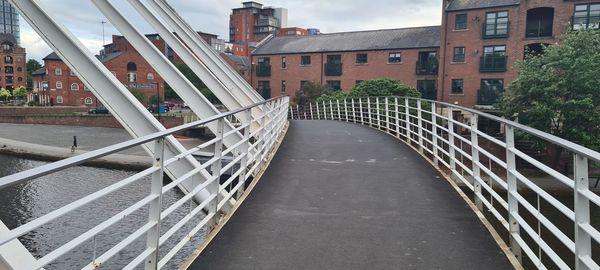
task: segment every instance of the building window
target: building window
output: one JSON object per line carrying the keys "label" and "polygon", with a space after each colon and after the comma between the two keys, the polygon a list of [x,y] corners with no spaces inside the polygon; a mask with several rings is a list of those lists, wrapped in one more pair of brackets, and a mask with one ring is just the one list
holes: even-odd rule
{"label": "building window", "polygon": [[300,83],[300,89],[303,89],[305,86],[309,81],[307,80],[301,80]]}
{"label": "building window", "polygon": [[8,51],[10,51],[12,48],[11,44],[7,43],[3,43],[2,46],[3,50]]}
{"label": "building window", "polygon": [[367,64],[368,62],[368,54],[366,53],[357,53],[356,56],[356,63],[359,64]]}
{"label": "building window", "polygon": [[506,46],[502,45],[500,46],[488,46],[484,47],[484,56],[505,56],[506,54]]}
{"label": "building window", "polygon": [[486,13],[486,21],[484,27],[483,34],[484,32],[484,38],[496,38],[507,37],[508,35],[509,20],[508,19],[508,11],[502,11],[498,12],[490,12]]}
{"label": "building window", "polygon": [[5,56],[5,60],[4,58],[5,64],[12,64],[13,62],[13,58],[10,56]]}
{"label": "building window", "polygon": [[465,47],[456,47],[455,49],[454,47],[453,62],[458,63],[464,63],[465,61]]}
{"label": "building window", "polygon": [[310,65],[311,65],[311,56],[301,56],[301,65],[305,66]]}
{"label": "building window", "polygon": [[393,52],[389,53],[388,63],[401,63],[401,53],[399,52]]}
{"label": "building window", "polygon": [[463,79],[453,79],[452,81],[452,85],[451,94],[458,95],[459,95],[463,94],[463,87],[464,83]]}
{"label": "building window", "polygon": [[435,80],[418,80],[416,89],[417,88],[421,94],[422,99],[436,100],[437,95],[436,82]]}
{"label": "building window", "polygon": [[491,79],[482,79],[481,82],[480,89],[478,95],[478,105],[492,105],[498,103],[503,94],[504,90],[503,86],[504,82],[503,80]]}
{"label": "building window", "polygon": [[55,84],[56,87],[54,88],[58,89],[62,89],[62,82],[61,81],[57,81]]}
{"label": "building window", "polygon": [[62,104],[63,102],[63,97],[61,96],[57,96],[56,101],[57,104]]}
{"label": "building window", "polygon": [[17,72],[22,72],[22,67],[17,67]]}
{"label": "building window", "polygon": [[341,81],[337,80],[328,80],[327,83],[328,88],[334,91],[341,91]]}
{"label": "building window", "polygon": [[86,97],[84,101],[84,102],[86,105],[90,105],[93,104],[93,99],[90,97]]}
{"label": "building window", "polygon": [[127,75],[127,81],[130,82],[136,82],[137,80],[137,76],[136,72],[128,72]]}
{"label": "building window", "polygon": [[287,58],[286,56],[282,56],[281,61],[281,67],[282,69],[286,69],[287,67]]}
{"label": "building window", "polygon": [[22,82],[23,80],[23,78],[22,77],[18,77],[17,80],[18,82]]}
{"label": "building window", "polygon": [[76,83],[72,83],[70,87],[71,90],[74,91],[78,91],[79,89],[79,85]]}
{"label": "building window", "polygon": [[62,75],[62,69],[60,68],[55,68],[55,75],[60,76]]}
{"label": "building window", "polygon": [[457,14],[455,18],[455,30],[466,30],[467,28],[467,14]]}
{"label": "building window", "polygon": [[137,71],[137,65],[133,62],[128,62],[126,68],[127,66],[127,71]]}
{"label": "building window", "polygon": [[150,80],[154,80],[154,76],[153,73],[148,73],[147,75],[147,79]]}
{"label": "building window", "polygon": [[282,80],[281,85],[281,93],[286,93],[287,84],[285,80]]}
{"label": "building window", "polygon": [[271,97],[270,81],[258,81],[258,90],[262,97],[266,99],[270,99]]}
{"label": "building window", "polygon": [[594,4],[583,4],[575,6],[575,12],[573,18],[572,26],[574,30],[590,28],[591,29],[600,29],[600,3],[596,3]]}
{"label": "building window", "polygon": [[553,32],[553,28],[554,8],[542,7],[540,8],[534,8],[527,11],[526,33],[526,37],[551,37]]}

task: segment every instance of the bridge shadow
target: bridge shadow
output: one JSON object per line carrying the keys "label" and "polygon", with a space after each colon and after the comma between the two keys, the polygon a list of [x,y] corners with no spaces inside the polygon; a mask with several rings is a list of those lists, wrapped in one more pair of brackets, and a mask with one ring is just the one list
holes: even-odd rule
{"label": "bridge shadow", "polygon": [[189,269],[511,269],[511,264],[472,210],[452,187],[431,165],[405,144],[392,137],[373,129],[355,124],[332,121],[291,121],[287,135],[266,173],[243,204]]}

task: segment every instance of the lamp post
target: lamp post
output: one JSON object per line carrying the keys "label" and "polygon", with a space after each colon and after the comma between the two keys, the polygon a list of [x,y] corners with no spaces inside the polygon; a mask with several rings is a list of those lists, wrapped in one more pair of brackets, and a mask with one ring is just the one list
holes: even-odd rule
{"label": "lamp post", "polygon": [[159,88],[159,84],[155,82],[152,82],[153,86],[154,84],[156,88],[156,96],[157,110],[158,116],[157,118],[160,123],[160,101]]}

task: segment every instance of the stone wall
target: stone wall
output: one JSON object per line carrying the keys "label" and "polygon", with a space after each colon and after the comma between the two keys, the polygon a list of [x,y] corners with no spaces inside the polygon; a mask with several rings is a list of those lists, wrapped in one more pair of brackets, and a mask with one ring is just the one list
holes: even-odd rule
{"label": "stone wall", "polygon": [[[112,115],[76,115],[72,116],[56,115],[5,115],[0,113],[0,123],[25,124],[63,125],[72,126],[104,127],[109,128],[122,128],[122,126]],[[172,128],[183,124],[183,118],[169,117],[161,117],[161,121],[166,128]]]}

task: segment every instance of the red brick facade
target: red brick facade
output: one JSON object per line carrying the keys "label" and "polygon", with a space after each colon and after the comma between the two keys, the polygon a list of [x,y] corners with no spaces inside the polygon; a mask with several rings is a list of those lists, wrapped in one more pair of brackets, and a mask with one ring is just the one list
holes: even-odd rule
{"label": "red brick facade", "polygon": [[0,87],[11,90],[22,86],[27,87],[26,59],[26,52],[25,48],[19,47],[15,44],[5,40],[5,43],[1,44],[0,51],[0,72],[2,72],[2,76],[0,76]]}
{"label": "red brick facade", "polygon": [[[325,85],[334,81],[339,81],[341,90],[348,92],[358,81],[381,78],[388,78],[398,80],[408,85],[416,87],[418,81],[437,81],[437,75],[417,75],[416,68],[419,52],[438,52],[439,48],[434,47],[430,48],[408,49],[400,49],[376,51],[330,52],[320,53],[252,56],[253,66],[251,80],[252,86],[259,90],[259,82],[269,82],[270,88],[270,94],[262,93],[265,97],[271,96],[288,95],[295,97],[296,92],[300,89],[302,81],[310,81],[318,84]],[[326,76],[324,68],[328,55],[341,55],[342,69],[342,76]],[[261,57],[268,57],[271,65],[271,76],[258,76],[256,71],[258,62]],[[389,63],[390,53],[401,52],[401,63]],[[357,54],[367,54],[367,63],[357,63]],[[310,56],[310,65],[301,64],[301,56]],[[285,56],[286,68],[282,68],[283,62]],[[285,83],[285,91],[283,88]]]}
{"label": "red brick facade", "polygon": [[[523,60],[525,56],[525,47],[531,44],[554,44],[558,41],[557,37],[565,33],[570,27],[571,18],[574,14],[576,4],[600,3],[600,1],[582,1],[544,0],[523,1],[518,5],[478,9],[443,11],[441,40],[442,48],[440,52],[441,63],[440,68],[440,76],[438,80],[438,100],[458,104],[464,106],[485,108],[490,102],[480,97],[480,91],[484,80],[503,80],[504,90],[516,79],[518,72],[516,65],[517,61]],[[532,12],[540,12],[535,8],[553,8],[552,33],[539,36],[527,36],[528,11]],[[480,72],[482,59],[485,46],[505,46],[507,59],[506,71],[490,72]],[[508,11],[509,29],[507,36],[495,38],[485,38],[483,34],[487,13]],[[465,47],[465,61],[459,63],[453,62],[454,48]],[[466,14],[466,30],[455,30],[457,14]],[[452,94],[452,80],[463,80],[463,92],[459,94]],[[444,8],[452,1],[444,0]]]}

